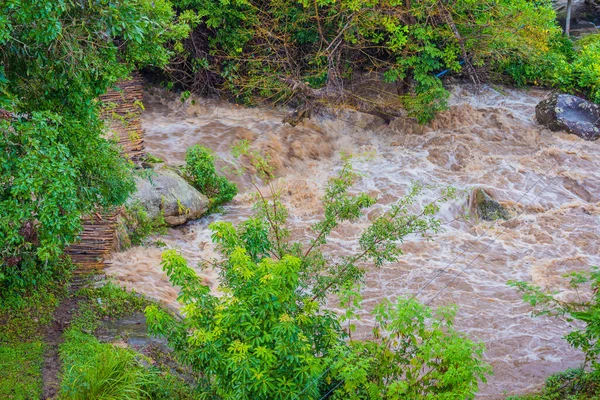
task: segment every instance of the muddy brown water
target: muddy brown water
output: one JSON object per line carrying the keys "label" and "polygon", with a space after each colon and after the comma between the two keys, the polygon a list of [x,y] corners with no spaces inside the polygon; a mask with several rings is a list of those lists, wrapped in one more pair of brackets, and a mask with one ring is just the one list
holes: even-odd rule
{"label": "muddy brown water", "polygon": [[[432,242],[414,236],[403,245],[404,254],[399,261],[377,269],[369,267],[363,292],[367,310],[382,299],[419,293],[418,298],[433,305],[458,304],[456,327],[486,345],[485,359],[493,366],[494,374],[481,388],[480,399],[496,399],[537,389],[548,375],[578,365],[582,357],[561,339],[572,328],[567,322],[549,318],[533,318],[517,292],[506,285],[508,280],[522,280],[559,291],[562,298],[573,296],[562,273],[600,264],[600,142],[584,142],[564,132],[553,133],[534,122],[534,106],[549,93],[542,90],[523,91],[505,88],[500,91],[487,87],[476,93],[463,86],[452,89],[451,107],[426,127],[398,119],[387,126],[374,117],[349,111],[314,118],[295,128],[280,123],[287,110],[260,108],[249,109],[214,100],[199,99],[183,104],[174,95],[154,90],[146,95],[143,121],[147,151],[171,164],[183,164],[186,148],[197,143],[212,148],[223,158],[223,167],[234,162],[229,149],[239,139],[249,140],[253,147],[270,155],[280,177],[277,183],[290,210],[290,223],[294,235],[302,237],[319,216],[319,200],[326,182],[341,166],[340,152],[371,155],[355,160],[355,167],[365,175],[355,187],[380,199],[373,211],[355,225],[345,226],[333,234],[328,248],[335,257],[348,253],[356,246],[355,239],[373,215],[384,210],[407,191],[413,180],[467,190],[481,186],[512,211],[514,218],[506,222],[464,220],[447,223]],[[177,289],[171,286],[159,266],[162,248],[135,248],[114,255],[107,273],[139,292],[176,306]],[[207,225],[216,220],[240,222],[252,214],[249,183],[238,179],[242,191],[222,212],[171,230],[162,240],[169,247],[178,248],[193,267],[218,255],[211,243]],[[451,222],[464,213],[469,199],[462,198],[441,208],[440,219]],[[211,287],[216,288],[216,272],[197,269]],[[359,334],[367,337],[372,320],[365,314]],[[432,200],[437,193],[427,192],[417,200],[422,205]]]}

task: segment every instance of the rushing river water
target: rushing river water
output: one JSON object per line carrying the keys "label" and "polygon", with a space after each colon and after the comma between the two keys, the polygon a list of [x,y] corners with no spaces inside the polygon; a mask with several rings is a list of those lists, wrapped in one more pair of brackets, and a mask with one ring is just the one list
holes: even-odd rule
{"label": "rushing river water", "polygon": [[[571,296],[562,273],[600,264],[600,142],[585,142],[565,133],[553,133],[535,123],[534,107],[548,92],[503,89],[501,93],[488,87],[477,93],[460,86],[452,90],[451,108],[424,127],[399,119],[386,126],[375,117],[347,111],[314,118],[294,128],[280,122],[287,111],[262,108],[249,109],[213,100],[199,99],[183,104],[171,94],[156,91],[146,97],[143,121],[147,151],[171,164],[183,164],[186,148],[198,143],[216,150],[226,164],[233,162],[230,152],[231,145],[241,139],[248,139],[254,148],[270,155],[277,171],[284,201],[290,210],[290,222],[294,235],[308,234],[308,227],[320,216],[319,200],[326,182],[341,165],[340,152],[373,154],[355,162],[355,167],[365,175],[355,187],[380,199],[374,211],[357,223],[334,232],[329,250],[338,255],[352,251],[358,232],[368,224],[368,217],[382,211],[407,191],[412,180],[464,189],[483,187],[512,211],[512,220],[492,222],[468,220],[453,221],[469,206],[466,197],[443,207],[439,217],[448,222],[432,242],[415,237],[405,242],[401,260],[378,269],[368,267],[364,292],[366,310],[382,299],[415,293],[433,279],[417,298],[435,306],[454,302],[459,306],[456,327],[487,346],[485,356],[495,373],[481,389],[480,399],[496,399],[538,388],[548,375],[577,365],[582,357],[560,338],[571,329],[568,323],[557,319],[530,317],[530,311],[513,288],[506,286],[507,280],[523,280],[561,291],[560,296]],[[135,248],[114,255],[107,273],[138,291],[174,305],[178,291],[170,285],[159,267],[161,248]],[[222,212],[171,230],[162,240],[169,246],[179,248],[191,265],[216,256],[207,227],[214,220],[241,221],[251,215],[251,189],[241,180],[242,192]],[[216,286],[216,272],[198,270],[209,285]],[[431,192],[418,198],[421,205],[433,200],[436,193]],[[368,335],[369,316],[364,317],[362,335]]]}

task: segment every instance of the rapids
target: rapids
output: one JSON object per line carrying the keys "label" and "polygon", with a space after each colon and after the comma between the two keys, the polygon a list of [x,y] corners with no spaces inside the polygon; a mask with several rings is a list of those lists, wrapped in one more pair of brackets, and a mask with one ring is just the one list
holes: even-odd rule
{"label": "rapids", "polygon": [[[254,147],[269,155],[276,168],[294,235],[310,234],[307,227],[319,217],[319,199],[326,182],[341,164],[340,153],[370,153],[371,157],[357,159],[354,166],[366,175],[354,188],[378,197],[379,202],[372,213],[380,212],[406,192],[412,180],[464,189],[484,187],[513,212],[511,221],[454,220],[469,206],[467,197],[442,207],[440,215],[446,229],[429,242],[415,236],[403,245],[404,254],[398,262],[377,269],[367,266],[364,308],[369,309],[381,299],[417,293],[429,280],[434,280],[416,296],[424,303],[433,299],[432,305],[455,303],[459,306],[456,325],[473,339],[486,343],[486,360],[492,364],[495,373],[482,388],[479,399],[498,399],[538,388],[548,375],[577,365],[583,358],[560,338],[570,330],[568,322],[543,317],[533,318],[517,291],[505,285],[508,280],[523,280],[561,291],[560,296],[572,296],[563,273],[600,264],[600,142],[584,142],[572,135],[551,132],[534,122],[534,107],[548,92],[485,87],[477,93],[462,85],[452,88],[451,108],[425,127],[397,119],[387,126],[375,117],[348,111],[318,116],[295,128],[281,123],[286,109],[246,108],[215,100],[199,99],[182,103],[173,95],[155,89],[146,94],[143,120],[146,150],[170,164],[183,164],[186,148],[198,143],[213,149],[223,158],[223,166],[233,163],[229,148],[239,139],[248,139]],[[138,247],[113,255],[106,272],[124,285],[175,306],[177,290],[171,286],[159,266],[162,248]],[[237,179],[242,191],[220,214],[214,214],[170,231],[160,239],[169,247],[179,248],[192,266],[218,256],[211,243],[208,225],[217,220],[240,222],[252,214],[249,182]],[[338,255],[351,251],[359,230],[367,225],[371,211],[362,221],[334,232],[328,249]],[[217,272],[197,269],[206,282],[215,289]],[[370,321],[365,315],[359,335],[368,336]],[[419,198],[421,205],[433,200],[434,192]]]}

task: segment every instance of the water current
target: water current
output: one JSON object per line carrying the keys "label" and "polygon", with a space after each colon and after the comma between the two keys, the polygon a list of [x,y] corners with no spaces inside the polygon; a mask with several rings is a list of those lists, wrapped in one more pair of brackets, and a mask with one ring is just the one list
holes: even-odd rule
{"label": "water current", "polygon": [[[400,118],[387,125],[375,117],[347,110],[318,116],[295,127],[280,123],[287,110],[267,108],[245,108],[217,100],[203,99],[183,103],[174,95],[154,89],[146,93],[143,123],[147,151],[173,165],[183,164],[186,148],[197,143],[213,149],[223,159],[221,166],[235,163],[230,153],[231,145],[244,138],[255,148],[270,156],[279,177],[277,181],[290,212],[290,224],[294,235],[305,236],[322,211],[319,201],[327,181],[341,167],[341,152],[372,155],[355,161],[354,166],[365,175],[353,189],[375,195],[380,202],[362,221],[334,232],[328,250],[340,256],[356,247],[355,239],[371,218],[405,194],[413,181],[465,189],[484,188],[512,212],[509,221],[454,220],[468,209],[469,200],[465,197],[442,207],[440,214],[445,229],[430,242],[416,236],[405,241],[402,259],[378,269],[369,266],[363,293],[367,310],[382,299],[418,293],[418,299],[436,306],[452,303],[459,305],[456,327],[486,345],[485,359],[494,367],[494,375],[482,387],[479,399],[497,399],[538,388],[548,375],[577,365],[582,357],[561,339],[572,327],[565,321],[542,317],[532,318],[520,295],[505,283],[509,280],[521,280],[559,291],[563,299],[573,295],[562,273],[600,264],[600,142],[586,142],[564,132],[554,133],[536,124],[534,107],[548,92],[485,87],[478,93],[464,86],[453,87],[449,108],[426,127]],[[150,246],[133,248],[113,255],[107,273],[128,287],[175,306],[177,290],[171,286],[159,266],[162,249]],[[211,243],[208,225],[217,220],[240,222],[252,214],[249,182],[237,179],[242,192],[220,212],[171,230],[160,241],[179,249],[192,266],[218,256]],[[217,272],[198,269],[200,275],[215,289]],[[370,319],[365,315],[358,335],[369,336]],[[422,205],[432,200],[436,194],[428,192],[417,200]]]}

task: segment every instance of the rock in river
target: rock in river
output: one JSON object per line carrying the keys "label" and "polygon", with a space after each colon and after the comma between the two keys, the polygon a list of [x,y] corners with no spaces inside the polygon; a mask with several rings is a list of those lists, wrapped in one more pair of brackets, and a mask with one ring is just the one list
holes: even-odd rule
{"label": "rock in river", "polygon": [[478,217],[486,221],[491,221],[499,219],[507,220],[510,217],[508,212],[500,203],[495,200],[483,189],[477,188],[472,192],[470,201],[472,213]]}
{"label": "rock in river", "polygon": [[588,141],[597,140],[600,136],[600,106],[575,96],[563,94],[555,94],[539,103],[536,107],[536,116],[539,123],[548,127],[553,131],[558,131],[563,130],[576,135]]}
{"label": "rock in river", "polygon": [[137,190],[130,198],[129,203],[133,203],[139,201],[146,210],[151,218],[158,216],[162,210],[164,213],[165,222],[172,226],[180,225],[190,220],[199,219],[208,209],[209,201],[207,197],[202,194],[192,186],[174,170],[167,167],[163,167],[152,172],[150,176],[146,178],[136,178],[136,184]]}

